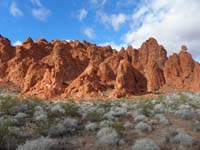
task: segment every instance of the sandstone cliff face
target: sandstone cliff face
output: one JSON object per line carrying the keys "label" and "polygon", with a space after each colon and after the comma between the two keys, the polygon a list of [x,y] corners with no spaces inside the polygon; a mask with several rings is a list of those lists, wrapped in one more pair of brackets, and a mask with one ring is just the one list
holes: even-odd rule
{"label": "sandstone cliff face", "polygon": [[85,69],[83,73],[82,73],[74,80],[73,80],[71,84],[67,87],[66,88],[63,95],[66,97],[79,98],[77,99],[84,98],[88,98],[92,97],[101,98],[103,97],[103,95],[101,91],[103,90],[103,85],[100,84],[100,80],[98,76],[97,75],[97,70],[98,68],[94,65],[96,64],[90,63],[86,69]]}
{"label": "sandstone cliff face", "polygon": [[7,64],[8,60],[10,60],[13,56],[14,58],[15,52],[15,48],[11,46],[10,41],[6,38],[5,38],[0,35],[0,59],[1,57],[0,62],[0,76],[1,78],[6,76],[7,75],[7,71],[6,71],[8,67],[7,65],[9,64]]}
{"label": "sandstone cliff face", "polygon": [[163,71],[164,66],[165,62],[167,59],[167,55],[166,51],[163,46],[159,45],[155,39],[153,38],[149,38],[147,41],[142,44],[141,48],[137,50],[132,48],[133,47],[128,47],[127,52],[129,56],[133,66],[134,67],[138,70],[146,77],[147,81],[147,90],[149,91],[153,91],[157,90],[165,84],[165,81]]}
{"label": "sandstone cliff face", "polygon": [[75,98],[79,99],[88,98],[93,98],[120,97],[143,94],[148,92],[160,90],[165,91],[164,89],[200,91],[200,64],[194,61],[191,56],[187,51],[187,47],[183,46],[179,54],[174,54],[168,58],[167,57],[166,51],[163,46],[159,45],[157,41],[152,37],[142,44],[141,48],[137,49],[130,46],[126,49],[123,48],[118,52],[109,46],[102,47],[87,42],[71,41],[70,42],[58,40],[53,40],[49,42],[44,39],[34,40],[28,38],[23,42],[21,46],[11,46],[9,39],[0,36],[0,80],[3,82],[11,82],[16,86],[21,89],[22,96],[29,97],[37,97],[45,99],[70,98]]}
{"label": "sandstone cliff face", "polygon": [[199,91],[200,87],[199,68],[199,64],[193,60],[191,54],[190,54],[186,51],[185,47],[182,47],[182,49],[179,54],[173,54],[172,56],[168,57],[170,58],[166,61],[164,69],[164,74],[167,84],[175,89],[189,90],[194,91]]}
{"label": "sandstone cliff face", "polygon": [[115,84],[115,90],[111,93],[110,97],[118,97],[127,96],[133,94],[143,94],[147,92],[147,82],[145,77],[134,68],[133,68],[131,64],[128,60],[124,59],[120,61],[117,71],[117,74]]}

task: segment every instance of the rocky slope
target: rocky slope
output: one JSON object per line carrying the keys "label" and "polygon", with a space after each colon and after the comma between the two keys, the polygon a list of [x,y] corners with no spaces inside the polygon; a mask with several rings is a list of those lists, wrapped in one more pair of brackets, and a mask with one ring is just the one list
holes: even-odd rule
{"label": "rocky slope", "polygon": [[81,42],[75,40],[70,42],[57,40],[53,40],[49,42],[43,39],[33,41],[30,37],[19,46],[11,46],[10,40],[0,35],[0,79],[2,83],[11,82],[20,89],[22,96],[29,97],[38,97],[43,99],[72,98],[80,99],[85,98],[99,98],[128,97],[134,95],[140,95],[155,91],[168,91],[177,90],[200,91],[200,64],[194,61],[192,57],[187,51],[186,46],[182,46],[180,53],[167,57],[166,51],[154,38],[150,38],[142,44],[141,48],[137,49],[130,46],[126,49],[122,48],[119,52],[108,46],[103,47],[92,44],[85,41]]}

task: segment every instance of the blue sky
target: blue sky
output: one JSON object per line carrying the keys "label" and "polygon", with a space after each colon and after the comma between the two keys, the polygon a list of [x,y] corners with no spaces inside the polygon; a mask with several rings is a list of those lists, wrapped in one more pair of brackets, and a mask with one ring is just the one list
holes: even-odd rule
{"label": "blue sky", "polygon": [[160,44],[163,44],[169,54],[179,51],[182,44],[187,45],[190,52],[196,59],[200,58],[199,47],[200,49],[200,30],[199,26],[200,22],[200,3],[196,0],[176,0],[176,3],[172,0],[93,0],[32,0],[0,0],[0,33],[11,40],[13,44],[19,43],[30,36],[34,39],[38,39],[44,36],[47,40],[56,39],[54,38],[68,40],[73,39],[84,40],[102,45],[110,44],[114,48],[118,49],[122,46],[126,46],[130,44],[137,48],[147,39],[152,36],[156,38]]}
{"label": "blue sky", "polygon": [[[26,37],[30,36],[34,39],[39,39],[37,38],[44,37],[48,39],[48,40],[56,38],[61,39],[74,39],[83,40],[85,39],[91,42],[100,43],[105,43],[112,40],[118,44],[122,42],[120,38],[121,34],[127,32],[130,28],[125,24],[121,24],[119,29],[117,31],[113,29],[111,25],[107,25],[99,20],[98,11],[100,15],[103,12],[109,14],[114,14],[118,15],[121,10],[125,8],[124,13],[133,12],[134,8],[135,2],[131,4],[133,6],[131,7],[120,6],[120,3],[115,0],[110,1],[105,3],[104,1],[72,0],[60,0],[59,2],[55,0],[46,1],[44,0],[14,0],[16,1],[8,0],[0,0],[0,29],[2,34],[10,38],[13,42],[18,41],[23,41]],[[11,13],[11,7],[13,3],[22,12],[15,15]],[[42,16],[43,15],[34,16],[33,11],[37,9],[43,9],[46,15]]]}

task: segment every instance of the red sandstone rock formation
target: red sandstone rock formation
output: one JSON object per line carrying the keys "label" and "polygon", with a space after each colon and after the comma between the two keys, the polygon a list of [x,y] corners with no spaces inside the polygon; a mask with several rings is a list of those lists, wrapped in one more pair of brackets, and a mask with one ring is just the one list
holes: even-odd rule
{"label": "red sandstone rock formation", "polygon": [[115,90],[111,93],[110,97],[118,97],[127,96],[133,94],[140,94],[145,93],[147,89],[146,90],[147,83],[145,77],[134,68],[133,68],[131,64],[128,60],[124,59],[120,61],[117,71],[116,81],[115,82]]}
{"label": "red sandstone rock formation", "polygon": [[103,97],[102,90],[103,92],[103,87],[100,83],[100,80],[98,76],[97,75],[97,70],[98,68],[94,65],[96,64],[90,63],[84,71],[84,72],[79,75],[75,80],[73,80],[71,84],[67,87],[66,88],[63,95],[68,98],[69,97],[81,99],[79,98],[91,98],[89,97],[101,98]]}
{"label": "red sandstone rock formation", "polygon": [[[166,53],[166,51],[163,46],[159,45],[155,39],[154,38],[150,38],[150,39],[143,43],[141,47],[138,51],[138,59],[140,66],[141,67],[137,69],[139,70],[143,73],[147,80],[147,90],[149,91],[153,91],[158,90],[161,86],[165,84],[165,78],[164,80],[163,70],[165,62],[167,58]],[[133,65],[134,67],[134,62]]]}
{"label": "red sandstone rock formation", "polygon": [[179,54],[173,54],[172,56],[168,57],[170,58],[166,61],[164,69],[164,74],[166,81],[167,85],[175,89],[183,90],[200,91],[200,74],[199,69],[200,71],[199,65],[200,67],[199,63],[195,62],[192,58],[191,54],[188,53],[186,48],[182,46],[182,49]]}
{"label": "red sandstone rock formation", "polygon": [[123,48],[118,52],[109,46],[101,47],[87,42],[71,41],[70,42],[57,40],[53,40],[49,42],[44,39],[35,40],[35,41],[30,38],[26,40],[19,46],[11,46],[10,41],[6,38],[0,36],[0,81],[12,83],[17,87],[21,89],[21,94],[26,97],[37,97],[45,99],[64,98],[94,98],[119,97],[136,95],[158,90],[165,91],[166,89],[177,90],[181,90],[200,91],[200,64],[194,61],[191,56],[187,51],[187,47],[183,46],[179,54],[174,54],[168,58],[167,57],[166,51],[163,46],[159,45],[157,41],[152,37],[142,44],[141,48],[137,49],[130,46],[126,49]]}

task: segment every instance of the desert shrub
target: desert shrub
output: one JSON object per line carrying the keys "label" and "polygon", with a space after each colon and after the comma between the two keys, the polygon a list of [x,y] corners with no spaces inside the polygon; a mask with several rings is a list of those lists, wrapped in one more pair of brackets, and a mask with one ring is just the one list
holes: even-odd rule
{"label": "desert shrub", "polygon": [[27,98],[22,100],[24,101],[22,102],[27,103],[33,103],[37,105],[41,105],[44,104],[43,100],[42,100],[38,98]]}
{"label": "desert shrub", "polygon": [[43,137],[30,141],[25,141],[27,142],[23,145],[18,146],[17,150],[49,150],[52,146],[53,144],[54,146],[54,141],[51,139],[44,137]]}
{"label": "desert shrub", "polygon": [[142,110],[142,114],[148,117],[151,115],[151,111],[153,110],[154,106],[154,105],[151,100],[149,101],[147,101],[142,104],[141,105]]}
{"label": "desert shrub", "polygon": [[13,132],[10,129],[13,127],[14,123],[13,121],[8,119],[9,120],[5,120],[1,122],[0,127],[0,149],[15,149],[17,145],[18,144],[23,142],[23,139],[19,138],[17,134],[18,133]]}
{"label": "desert shrub", "polygon": [[119,136],[117,132],[116,133],[115,129],[109,127],[105,127],[101,129],[100,129],[97,134],[97,145],[100,146],[114,146],[118,144],[119,140]]}
{"label": "desert shrub", "polygon": [[49,136],[53,138],[57,138],[65,136],[67,133],[67,131],[63,124],[59,123],[56,125],[51,126],[51,128],[49,130]]}
{"label": "desert shrub", "polygon": [[169,125],[170,123],[168,119],[164,117],[161,117],[159,121],[160,124],[163,125]]}
{"label": "desert shrub", "polygon": [[120,122],[116,122],[112,124],[112,128],[116,130],[118,134],[119,133],[122,134],[122,133],[125,129],[123,125],[124,124]]}
{"label": "desert shrub", "polygon": [[107,112],[109,111],[112,105],[111,106],[111,102],[102,102],[104,103],[100,103],[99,106],[100,108],[104,108]]}
{"label": "desert shrub", "polygon": [[148,132],[152,131],[152,128],[148,123],[140,122],[135,126],[135,130],[139,133]]}
{"label": "desert shrub", "polygon": [[142,114],[134,116],[134,120],[137,122],[143,121],[147,120],[146,116]]}
{"label": "desert shrub", "polygon": [[194,147],[195,141],[195,140],[191,135],[187,134],[184,130],[178,129],[171,129],[173,130],[169,130],[167,136],[166,135],[166,140],[167,144],[174,144],[178,146],[178,145],[184,147],[188,147],[189,150],[193,145]]}
{"label": "desert shrub", "polygon": [[97,123],[93,123],[89,122],[90,123],[86,124],[85,129],[88,131],[92,131],[93,132],[97,130],[98,128],[98,127]]}
{"label": "desert shrub", "polygon": [[180,98],[180,100],[182,103],[186,103],[188,99],[187,94],[186,96],[183,92],[179,92],[178,94]]}
{"label": "desert shrub", "polygon": [[162,103],[158,104],[156,104],[154,108],[155,113],[164,113],[165,111],[166,106]]}
{"label": "desert shrub", "polygon": [[5,135],[9,134],[9,127],[13,125],[11,121],[9,120],[5,120],[7,121],[2,121],[4,122],[0,124],[0,145],[4,145],[3,142],[4,142],[3,139]]}
{"label": "desert shrub", "polygon": [[193,111],[185,109],[181,109],[175,112],[175,114],[181,118],[187,120],[193,119],[195,115],[195,113]]}
{"label": "desert shrub", "polygon": [[194,142],[194,138],[186,133],[179,133],[173,138],[173,142],[176,143],[178,143],[184,146],[192,146]]}
{"label": "desert shrub", "polygon": [[200,121],[197,121],[193,123],[192,126],[193,130],[196,131],[200,131]]}
{"label": "desert shrub", "polygon": [[19,121],[23,121],[25,117],[26,119],[27,115],[27,114],[20,112],[15,115],[15,119]]}
{"label": "desert shrub", "polygon": [[34,135],[47,136],[50,128],[50,123],[48,122],[44,123],[38,123],[36,124],[37,126],[34,133],[36,134]]}
{"label": "desert shrub", "polygon": [[65,114],[68,116],[74,116],[78,115],[78,112],[80,108],[79,109],[79,105],[78,107],[75,103],[65,103],[65,105],[64,103],[62,107],[65,111]]}
{"label": "desert shrub", "polygon": [[132,145],[132,150],[160,150],[160,149],[154,141],[150,139],[143,139],[141,140],[137,140],[133,146]]}
{"label": "desert shrub", "polygon": [[113,123],[113,121],[109,120],[104,120],[100,122],[99,121],[99,126],[100,128],[105,127],[111,127]]}
{"label": "desert shrub", "polygon": [[34,108],[38,106],[45,106],[45,102],[41,101],[43,100],[35,99],[23,99],[22,101],[21,99],[19,103],[18,101],[17,108],[18,112],[25,112],[25,113],[30,115],[31,116],[33,115],[36,110]]}
{"label": "desert shrub", "polygon": [[93,122],[98,122],[103,120],[103,115],[100,113],[96,111],[90,111],[89,113],[88,111],[87,118],[87,119]]}
{"label": "desert shrub", "polygon": [[61,104],[57,103],[56,105],[51,106],[49,114],[50,117],[58,117],[65,114],[65,110],[63,108]]}
{"label": "desert shrub", "polygon": [[158,101],[163,101],[165,99],[165,95],[163,94],[159,94],[159,96],[157,98]]}
{"label": "desert shrub", "polygon": [[142,110],[143,114],[148,117],[150,116],[150,112],[151,113],[149,108],[147,107],[149,106],[144,106]]}
{"label": "desert shrub", "polygon": [[19,100],[14,97],[0,97],[0,110],[4,112],[9,113],[9,109],[17,105],[18,102],[19,104]]}
{"label": "desert shrub", "polygon": [[[34,117],[36,118],[34,118],[37,123],[41,123],[46,122],[48,121],[48,117],[46,113],[43,111],[38,111],[34,113]],[[37,115],[36,113],[41,113]]]}
{"label": "desert shrub", "polygon": [[67,131],[71,132],[75,131],[78,126],[78,120],[73,118],[66,118],[63,122],[64,127],[68,130]]}

